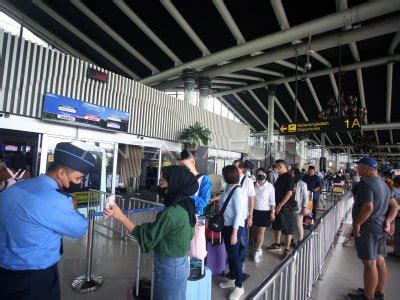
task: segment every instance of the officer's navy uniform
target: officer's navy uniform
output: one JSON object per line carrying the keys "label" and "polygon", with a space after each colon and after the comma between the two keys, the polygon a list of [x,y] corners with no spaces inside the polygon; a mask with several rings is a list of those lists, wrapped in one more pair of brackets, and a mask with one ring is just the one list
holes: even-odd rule
{"label": "officer's navy uniform", "polygon": [[[86,218],[73,208],[71,196],[61,191],[56,181],[47,175],[41,175],[36,178],[21,181],[0,193],[0,299],[22,299],[55,300],[60,299],[60,289],[57,263],[61,257],[60,253],[61,237],[66,236],[73,238],[78,238],[85,234],[88,224]],[[59,143],[55,151],[55,161],[85,174],[89,172],[94,166],[94,157],[89,153],[69,143]]]}

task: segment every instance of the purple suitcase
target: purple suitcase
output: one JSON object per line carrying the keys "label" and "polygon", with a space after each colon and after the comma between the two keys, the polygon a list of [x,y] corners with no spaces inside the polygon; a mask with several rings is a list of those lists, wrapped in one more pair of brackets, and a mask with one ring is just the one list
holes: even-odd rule
{"label": "purple suitcase", "polygon": [[213,276],[214,275],[220,275],[225,271],[226,265],[226,251],[225,246],[223,242],[215,244],[214,244],[209,240],[207,240],[206,248],[207,250],[207,256],[205,260],[205,264],[211,271]]}

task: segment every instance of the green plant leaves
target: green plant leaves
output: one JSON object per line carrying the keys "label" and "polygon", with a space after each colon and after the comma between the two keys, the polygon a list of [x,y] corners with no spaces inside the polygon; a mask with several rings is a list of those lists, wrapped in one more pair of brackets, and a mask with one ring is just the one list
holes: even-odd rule
{"label": "green plant leaves", "polygon": [[180,136],[179,137],[182,141],[197,145],[209,146],[208,145],[209,141],[211,141],[210,134],[211,136],[211,131],[206,127],[201,125],[199,122],[195,122],[194,124],[189,126],[181,132]]}

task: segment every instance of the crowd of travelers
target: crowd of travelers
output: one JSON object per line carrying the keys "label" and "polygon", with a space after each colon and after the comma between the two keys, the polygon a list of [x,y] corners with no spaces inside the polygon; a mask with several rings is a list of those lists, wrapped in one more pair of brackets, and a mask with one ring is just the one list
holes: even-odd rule
{"label": "crowd of travelers", "polygon": [[[189,250],[198,225],[202,223],[218,222],[211,227],[220,229],[227,256],[226,280],[219,282],[219,288],[232,289],[229,299],[239,299],[244,293],[243,283],[246,258],[250,257],[258,264],[262,258],[265,251],[281,251],[282,260],[289,255],[292,247],[301,242],[304,237],[304,220],[317,218],[322,190],[331,190],[334,186],[351,187],[355,198],[353,213],[353,233],[358,256],[363,261],[365,286],[359,293],[348,295],[355,299],[372,299],[383,296],[383,288],[387,278],[385,262],[386,250],[385,245],[386,233],[393,233],[393,221],[398,216],[398,204],[400,200],[400,178],[378,173],[376,161],[369,157],[359,161],[357,171],[317,172],[314,166],[309,166],[307,170],[288,165],[284,160],[278,159],[270,169],[256,168],[251,161],[239,159],[221,169],[225,188],[217,195],[211,195],[212,183],[209,177],[196,169],[196,152],[185,150],[180,154],[179,165],[163,167],[157,192],[165,207],[157,216],[154,222],[138,225],[127,218],[116,204],[104,208],[104,216],[115,218],[136,238],[143,252],[154,251],[154,299],[185,299],[187,281],[190,271]],[[87,227],[86,217],[78,213],[76,201],[65,190],[73,183],[78,185],[95,166],[95,158],[89,153],[70,143],[59,143],[55,150],[54,161],[50,166],[47,173],[36,178],[10,181],[9,172],[20,172],[23,166],[15,164],[11,167],[3,163],[0,172],[9,183],[0,196],[0,299],[10,299],[19,292],[22,296],[17,299],[60,299],[60,287],[57,264],[62,254],[62,235],[76,238],[85,234]],[[219,207],[213,216],[208,216],[208,222],[203,220],[209,204]],[[267,228],[273,229],[273,241],[264,241]],[[249,240],[255,241],[252,245],[249,254]]]}

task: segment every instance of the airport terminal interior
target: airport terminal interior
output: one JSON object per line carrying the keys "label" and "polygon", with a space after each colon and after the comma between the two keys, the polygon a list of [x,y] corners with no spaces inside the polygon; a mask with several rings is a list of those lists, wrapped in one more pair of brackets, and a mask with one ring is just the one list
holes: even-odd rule
{"label": "airport terminal interior", "polygon": [[230,299],[380,299],[397,300],[400,296],[400,0],[369,1],[365,0],[145,0],[0,0],[0,299],[102,300],[137,299],[205,300]]}

